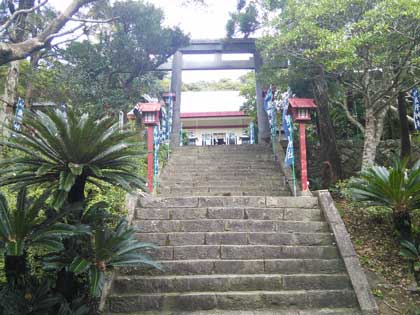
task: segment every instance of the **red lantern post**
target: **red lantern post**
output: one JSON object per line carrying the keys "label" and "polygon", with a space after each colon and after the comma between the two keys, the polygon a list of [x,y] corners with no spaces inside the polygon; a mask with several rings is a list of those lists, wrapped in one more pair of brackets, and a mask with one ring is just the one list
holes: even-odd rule
{"label": "red lantern post", "polygon": [[313,99],[301,98],[290,98],[289,103],[288,112],[292,115],[293,121],[299,123],[299,131],[300,153],[301,177],[302,192],[306,192],[308,189],[307,157],[306,138],[305,124],[311,120],[310,110],[316,108],[316,105]]}
{"label": "red lantern post", "polygon": [[160,118],[161,104],[159,103],[140,103],[135,106],[141,112],[144,125],[147,126],[147,141],[148,155],[147,159],[148,163],[148,188],[150,192],[153,192],[154,160],[153,149],[154,151],[154,127],[159,126],[160,122]]}

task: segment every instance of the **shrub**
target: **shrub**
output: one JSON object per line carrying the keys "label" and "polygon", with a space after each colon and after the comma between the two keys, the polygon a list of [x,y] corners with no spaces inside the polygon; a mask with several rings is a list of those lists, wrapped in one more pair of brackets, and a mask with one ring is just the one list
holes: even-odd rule
{"label": "shrub", "polygon": [[393,212],[392,216],[395,227],[400,234],[402,239],[411,240],[412,236],[411,219],[410,211],[420,207],[420,163],[418,163],[411,169],[407,169],[408,160],[403,160],[395,159],[393,167],[387,168],[380,166],[373,166],[362,173],[359,178],[354,179],[351,183],[351,191],[352,195],[355,200],[366,201],[373,205],[389,207]]}

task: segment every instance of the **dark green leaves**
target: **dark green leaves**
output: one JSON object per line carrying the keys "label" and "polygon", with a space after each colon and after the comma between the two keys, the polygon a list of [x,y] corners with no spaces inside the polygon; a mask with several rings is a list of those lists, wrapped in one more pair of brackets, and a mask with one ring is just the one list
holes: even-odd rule
{"label": "dark green leaves", "polygon": [[137,188],[143,188],[143,180],[137,176],[136,164],[132,162],[141,152],[141,146],[136,142],[130,141],[132,133],[126,130],[120,130],[114,120],[108,117],[98,120],[85,113],[81,117],[69,108],[66,116],[59,110],[44,112],[37,111],[25,113],[23,122],[25,127],[2,145],[21,152],[14,157],[0,161],[0,185],[6,185],[15,184],[20,186],[41,185],[51,188],[55,192],[54,208],[59,209],[67,199],[72,188],[77,185],[78,195],[71,200],[84,200],[83,188],[87,180],[97,179],[98,183],[105,182],[121,187],[128,191]]}
{"label": "dark green leaves", "polygon": [[74,273],[77,274],[84,272],[88,270],[91,264],[91,262],[79,256],[76,256],[73,261],[70,265],[69,267],[69,271]]}

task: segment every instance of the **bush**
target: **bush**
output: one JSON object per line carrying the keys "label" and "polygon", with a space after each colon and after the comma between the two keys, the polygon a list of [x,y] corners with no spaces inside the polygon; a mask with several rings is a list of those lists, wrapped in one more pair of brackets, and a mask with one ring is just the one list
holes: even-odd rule
{"label": "bush", "polygon": [[[153,261],[137,251],[152,246],[138,241],[134,232],[123,219],[126,211],[124,207],[126,191],[143,187],[144,179],[138,174],[146,174],[146,164],[142,152],[142,147],[130,140],[131,133],[118,129],[118,124],[108,118],[95,120],[87,115],[78,116],[72,111],[67,112],[67,117],[58,111],[45,113],[37,112],[25,116],[23,123],[24,128],[8,141],[3,141],[2,145],[10,149],[8,156],[0,161],[0,182],[4,196],[0,198],[0,251],[4,252],[2,270],[6,272],[1,279],[4,283],[0,288],[0,314],[92,314],[96,311],[105,273],[115,267],[133,264],[149,264],[158,267]],[[26,188],[17,193],[15,189],[20,187]],[[44,309],[35,309],[41,305]]]}

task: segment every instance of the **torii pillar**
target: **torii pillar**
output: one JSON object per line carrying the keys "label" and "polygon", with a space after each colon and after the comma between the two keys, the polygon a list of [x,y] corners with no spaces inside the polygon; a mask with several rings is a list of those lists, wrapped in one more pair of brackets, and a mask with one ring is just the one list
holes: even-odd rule
{"label": "torii pillar", "polygon": [[258,74],[262,66],[262,59],[260,55],[256,52],[254,55],[255,68],[256,90],[257,113],[258,131],[258,143],[262,144],[263,143],[269,143],[271,139],[271,135],[268,118],[267,114],[264,109],[263,89],[261,83],[258,78]]}
{"label": "torii pillar", "polygon": [[180,139],[181,123],[180,114],[182,86],[182,78],[183,58],[183,54],[177,50],[173,57],[172,71],[171,84],[171,92],[175,93],[176,97],[173,106],[172,129],[171,137],[170,142],[171,147],[179,147],[181,138]]}

